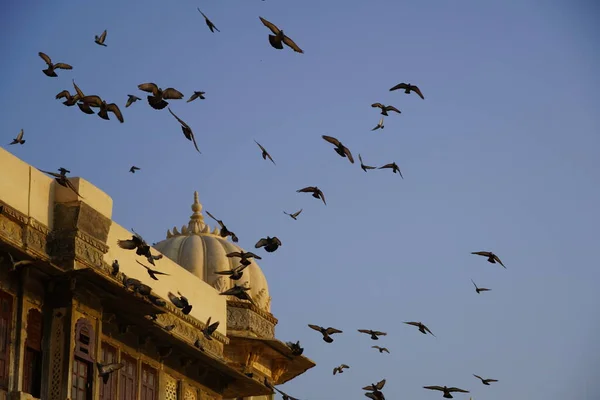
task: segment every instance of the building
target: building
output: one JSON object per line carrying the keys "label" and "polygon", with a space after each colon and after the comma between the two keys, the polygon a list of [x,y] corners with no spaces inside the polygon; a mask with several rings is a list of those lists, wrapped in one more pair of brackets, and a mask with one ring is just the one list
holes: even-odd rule
{"label": "building", "polygon": [[[126,400],[274,399],[268,383],[283,384],[316,365],[305,356],[293,356],[288,346],[275,338],[276,319],[270,312],[270,298],[267,282],[259,266],[252,262],[238,283],[247,283],[255,304],[218,294],[231,286],[231,280],[214,272],[237,266],[239,262],[224,255],[240,248],[218,235],[218,228],[211,229],[204,221],[196,192],[192,207],[193,213],[188,224],[168,231],[167,238],[154,246],[152,253],[165,255],[156,264],[156,269],[170,275],[154,280],[136,260],[148,265],[145,258],[116,246],[117,239],[130,239],[132,233],[111,220],[112,198],[82,178],[69,178],[82,197],[0,148],[0,256],[4,258],[0,265],[0,399],[97,400]],[[123,286],[124,275],[150,286],[153,294],[166,301],[164,307]],[[180,291],[194,307],[186,316],[168,300],[168,293]],[[99,374],[97,363],[123,362],[125,366],[111,375],[105,384]],[[211,340],[204,339],[201,331],[209,317],[220,323]],[[11,255],[15,261],[33,261],[12,269]],[[118,260],[119,272],[114,275],[113,260]],[[202,349],[194,345],[199,338]],[[174,326],[168,332],[164,326]]]}

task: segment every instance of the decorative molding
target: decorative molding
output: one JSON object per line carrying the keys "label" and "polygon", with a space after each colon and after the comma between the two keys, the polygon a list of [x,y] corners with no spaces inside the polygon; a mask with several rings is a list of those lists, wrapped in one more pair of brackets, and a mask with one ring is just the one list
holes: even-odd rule
{"label": "decorative molding", "polygon": [[274,382],[278,382],[282,375],[288,371],[289,361],[281,360],[274,360],[272,363],[271,373],[271,377]]}
{"label": "decorative molding", "polygon": [[8,206],[6,206],[2,214],[0,214],[0,236],[3,242],[7,242],[19,247],[23,247],[23,227],[26,223],[16,216],[18,215],[12,213]]}
{"label": "decorative molding", "polygon": [[[184,339],[188,344],[193,345],[197,339],[200,339],[205,350],[220,357],[223,355],[224,343],[217,336],[212,340],[203,340],[203,335],[201,331],[202,328],[191,326],[183,321],[176,315],[166,313],[164,314],[158,314],[156,322],[162,326],[175,325],[175,327],[170,333]],[[219,334],[221,336],[228,341],[223,335]],[[216,331],[213,335],[218,334]]]}
{"label": "decorative molding", "polygon": [[231,307],[244,309],[248,309],[253,311],[268,321],[275,325],[278,323],[278,319],[269,312],[263,310],[249,302],[240,300],[234,297],[235,300],[231,299],[227,299],[227,304],[228,308]]}
{"label": "decorative molding", "polygon": [[[228,300],[227,315],[227,324],[228,330],[235,331],[241,331],[245,333],[250,333],[262,338],[274,338],[275,332],[275,323],[267,319],[255,310],[249,307],[237,307],[237,302],[231,305]],[[239,303],[243,305],[247,303]]]}

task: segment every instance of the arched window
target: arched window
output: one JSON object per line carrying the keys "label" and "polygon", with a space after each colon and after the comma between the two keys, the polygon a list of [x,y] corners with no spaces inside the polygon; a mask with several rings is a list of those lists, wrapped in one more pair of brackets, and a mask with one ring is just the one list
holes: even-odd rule
{"label": "arched window", "polygon": [[92,389],[94,360],[95,358],[95,333],[91,323],[85,318],[80,318],[77,322],[75,328],[75,347],[72,374],[72,389],[71,400],[91,400],[93,391]]}

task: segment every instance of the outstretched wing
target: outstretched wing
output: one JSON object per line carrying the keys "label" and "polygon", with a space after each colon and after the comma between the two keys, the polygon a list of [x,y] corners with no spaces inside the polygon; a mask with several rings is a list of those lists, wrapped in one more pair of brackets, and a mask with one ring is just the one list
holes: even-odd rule
{"label": "outstretched wing", "polygon": [[451,392],[456,392],[465,393],[469,393],[469,391],[454,387],[451,387],[446,389],[448,390],[446,391]]}
{"label": "outstretched wing", "polygon": [[371,331],[369,330],[362,329],[358,329],[358,333],[359,332],[367,334],[371,334]]}
{"label": "outstretched wing", "polygon": [[333,137],[325,135],[322,135],[322,138],[326,141],[336,146],[338,146],[340,145],[340,141],[337,139]]}
{"label": "outstretched wing", "polygon": [[138,85],[138,89],[139,89],[146,92],[152,93],[153,95],[157,95],[158,93],[158,87],[156,84],[152,83],[143,83]]}
{"label": "outstretched wing", "polygon": [[181,125],[188,128],[190,127],[174,113],[170,108],[169,106],[168,109],[168,110]]}
{"label": "outstretched wing", "polygon": [[162,95],[163,99],[170,99],[174,100],[177,99],[181,99],[185,96],[182,93],[177,90],[173,88],[168,88],[164,90]]}
{"label": "outstretched wing", "polygon": [[106,106],[107,111],[110,111],[114,113],[114,114],[121,123],[125,122],[121,112],[119,108],[115,103],[111,103]]}
{"label": "outstretched wing", "polygon": [[383,109],[386,107],[383,104],[379,103],[373,103],[371,106],[374,108],[379,108]]}
{"label": "outstretched wing", "polygon": [[346,147],[344,145],[344,152],[351,163],[354,163],[354,160],[350,150]]}
{"label": "outstretched wing", "polygon": [[403,322],[406,324],[418,327],[420,326],[420,323],[418,322]]}
{"label": "outstretched wing", "polygon": [[226,254],[226,257],[240,257],[240,258],[242,257],[242,253],[240,252],[233,252]]}
{"label": "outstretched wing", "polygon": [[74,68],[70,65],[65,63],[58,63],[54,65],[54,68],[57,69],[71,70]]}
{"label": "outstretched wing", "polygon": [[300,53],[304,53],[302,49],[290,38],[289,37],[284,35],[283,42],[284,43],[291,48],[296,52]]}
{"label": "outstretched wing", "polygon": [[506,268],[498,256],[494,254],[494,257],[493,255],[494,260],[505,268]]}
{"label": "outstretched wing", "polygon": [[262,21],[263,25],[270,29],[272,33],[276,35],[280,32],[279,28],[272,23],[263,18],[259,16],[259,19]]}
{"label": "outstretched wing", "polygon": [[444,391],[444,388],[440,386],[424,386],[423,388],[427,389],[432,390]]}
{"label": "outstretched wing", "polygon": [[92,95],[88,96],[84,96],[81,100],[86,104],[92,107],[101,107],[102,103],[102,99],[99,96],[95,95]]}
{"label": "outstretched wing", "polygon": [[326,333],[330,335],[336,333],[342,333],[344,332],[335,328],[329,327],[325,330]]}
{"label": "outstretched wing", "polygon": [[307,325],[312,329],[317,331],[320,332],[324,329],[323,328],[317,325],[309,324]]}
{"label": "outstretched wing", "polygon": [[393,90],[403,89],[405,90],[410,87],[405,83],[401,83],[389,89],[389,91],[395,91]]}
{"label": "outstretched wing", "polygon": [[486,251],[480,251],[476,252],[472,252],[471,254],[483,256],[488,257],[490,257],[491,253]]}
{"label": "outstretched wing", "polygon": [[392,168],[393,168],[393,163],[388,163],[390,164],[387,164],[379,168],[379,169]]}
{"label": "outstretched wing", "polygon": [[390,105],[385,107],[386,111],[394,111],[400,114],[402,112],[395,107]]}
{"label": "outstretched wing", "polygon": [[107,35],[107,30],[104,30],[102,34],[100,35],[99,40],[102,44],[105,40]]}
{"label": "outstretched wing", "polygon": [[38,55],[45,61],[48,66],[51,66],[52,64],[51,58],[49,56],[42,52],[39,52]]}
{"label": "outstretched wing", "polygon": [[383,379],[376,384],[376,388],[379,390],[382,390],[386,383],[386,379]]}
{"label": "outstretched wing", "polygon": [[418,95],[423,99],[424,99],[424,96],[421,91],[417,86],[413,86],[412,85],[411,90],[414,92]]}
{"label": "outstretched wing", "polygon": [[182,308],[186,305],[179,297],[175,295],[172,292],[168,292],[168,297],[171,302],[178,308]]}
{"label": "outstretched wing", "polygon": [[138,242],[132,239],[128,239],[130,240],[117,240],[117,245],[123,249],[125,249],[132,250],[137,248],[138,246]]}
{"label": "outstretched wing", "polygon": [[268,241],[264,238],[262,238],[255,244],[255,248],[259,248],[268,245]]}
{"label": "outstretched wing", "polygon": [[318,189],[315,187],[310,186],[299,190],[296,191],[298,192],[302,192],[313,193]]}
{"label": "outstretched wing", "polygon": [[473,376],[483,381],[483,378],[475,374],[473,374]]}
{"label": "outstretched wing", "polygon": [[295,213],[292,214],[292,216],[297,217],[302,213],[303,209],[301,209]]}

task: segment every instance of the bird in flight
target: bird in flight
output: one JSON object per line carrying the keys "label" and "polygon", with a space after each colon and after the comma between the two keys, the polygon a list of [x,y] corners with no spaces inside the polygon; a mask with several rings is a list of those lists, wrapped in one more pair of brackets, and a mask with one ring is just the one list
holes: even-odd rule
{"label": "bird in flight", "polygon": [[326,206],[326,202],[325,197],[323,193],[319,188],[315,186],[315,187],[310,186],[302,189],[297,190],[296,192],[301,193],[312,193],[312,197],[319,199],[320,198]]}
{"label": "bird in flight", "polygon": [[488,291],[492,290],[487,288],[482,288],[478,287],[472,279],[471,280],[472,282],[475,287],[475,289],[478,295],[479,293],[480,295],[480,292]]}
{"label": "bird in flight", "polygon": [[381,114],[385,116],[388,116],[388,111],[393,111],[399,114],[402,112],[393,106],[389,105],[390,106],[386,106],[380,103],[373,103],[371,106],[374,108],[380,108],[381,110]]}
{"label": "bird in flight", "polygon": [[38,55],[45,61],[47,65],[47,69],[42,70],[43,73],[49,77],[56,77],[58,76],[55,71],[55,69],[73,70],[72,69],[74,68],[70,65],[65,63],[55,63],[57,64],[52,63],[51,58],[43,52],[39,52]]}
{"label": "bird in flight", "polygon": [[131,167],[129,171],[130,173],[134,173],[137,171],[135,170],[140,170],[140,168],[134,165],[134,166]]}
{"label": "bird in flight", "polygon": [[505,266],[497,255],[492,252],[484,251],[480,251],[476,252],[472,252],[471,254],[487,257],[487,261],[491,263],[497,263],[506,268]]}
{"label": "bird in flight", "polygon": [[134,95],[128,94],[128,99],[125,106],[127,108],[136,101],[140,100],[142,99]]}
{"label": "bird in flight", "polygon": [[371,346],[371,347],[376,349],[380,352],[379,353],[387,352],[386,353],[390,354],[389,350],[387,348],[383,347],[381,347],[376,345],[375,346]]}
{"label": "bird in flight", "polygon": [[146,242],[142,237],[133,230],[132,239],[124,240],[117,240],[117,245],[123,249],[130,250],[136,250],[136,255],[144,256],[151,265],[155,266],[155,260],[159,260],[164,256],[158,255],[156,256],[151,254],[150,246]]}
{"label": "bird in flight", "polygon": [[96,35],[95,36],[95,43],[102,46],[106,47],[108,46],[104,43],[106,38],[107,32],[107,30],[104,30],[102,34],[100,36]]}
{"label": "bird in flight", "polygon": [[336,153],[342,157],[347,157],[350,162],[354,164],[354,160],[352,155],[349,149],[345,146],[337,139],[333,137],[325,135],[322,135],[322,138],[326,141],[336,146],[334,150],[335,150]]}
{"label": "bird in flight", "polygon": [[24,134],[24,130],[22,128],[16,138],[13,139],[11,143],[8,144],[10,145],[19,144],[21,145],[25,143],[27,141],[23,139]]}
{"label": "bird in flight", "polygon": [[244,265],[242,264],[230,270],[216,271],[215,270],[215,274],[228,276],[232,280],[240,280],[243,275],[243,270],[248,267],[248,265]]}
{"label": "bird in flight", "polygon": [[376,126],[371,130],[374,131],[380,129],[384,129],[384,117],[382,117]]}
{"label": "bird in flight", "polygon": [[364,390],[370,391],[370,393],[365,393],[365,396],[375,400],[385,400],[385,398],[382,392],[381,391],[385,385],[386,383],[386,379],[384,379],[378,382],[379,383],[369,385],[362,388]]}
{"label": "bird in flight", "polygon": [[229,253],[225,256],[231,258],[236,257],[240,258],[240,262],[242,265],[249,266],[251,263],[250,258],[258,259],[262,259],[261,257],[251,252],[239,251]]}
{"label": "bird in flight", "polygon": [[202,91],[194,91],[194,92],[186,102],[188,103],[193,101],[199,98],[203,100],[205,99],[204,95],[206,93]]}
{"label": "bird in flight", "polygon": [[188,140],[193,142],[194,145],[196,150],[200,153],[201,153],[197,145],[194,134],[190,126],[182,120],[174,113],[172,111],[169,106],[168,110],[175,119],[180,123],[182,131],[184,135]]}
{"label": "bird in flight", "polygon": [[100,108],[97,114],[101,119],[109,120],[108,111],[112,112],[122,124],[124,119],[122,114],[118,106],[114,103],[107,104],[107,102],[96,95],[91,95],[89,96],[84,96],[81,100],[82,102],[90,107]]}
{"label": "bird in flight", "polygon": [[146,269],[149,276],[154,280],[158,280],[159,279],[155,276],[158,275],[162,275],[169,276],[169,274],[155,270],[143,264],[137,260],[135,261]]}
{"label": "bird in flight", "polygon": [[388,334],[384,332],[370,330],[362,329],[358,329],[358,332],[364,333],[370,335],[371,339],[373,340],[377,340],[380,338],[377,336],[384,336]]}
{"label": "bird in flight", "polygon": [[231,236],[233,242],[238,242],[238,238],[235,233],[227,229],[225,225],[222,221],[217,219],[211,214],[207,211],[207,215],[218,223],[220,227],[220,236],[224,238]]}
{"label": "bird in flight", "polygon": [[309,327],[319,332],[323,335],[323,340],[328,343],[332,343],[333,339],[330,335],[337,333],[343,333],[343,331],[331,327],[325,328],[317,325],[309,324],[308,325]]}
{"label": "bird in flight", "polygon": [[426,334],[428,333],[435,337],[435,335],[431,332],[429,328],[420,322],[403,322],[406,324],[414,326],[418,328],[421,333]]}
{"label": "bird in flight", "polygon": [[125,363],[121,362],[117,363],[103,364],[99,362],[96,363],[98,369],[99,375],[102,379],[104,384],[107,384],[111,374],[119,370],[125,366]]}
{"label": "bird in flight", "polygon": [[41,172],[48,174],[54,177],[55,177],[55,181],[62,186],[72,190],[78,196],[83,198],[78,192],[77,190],[67,177],[66,174],[71,172],[70,171],[62,167],[58,169],[60,173],[60,174],[55,173],[53,172],[45,171],[40,169]]}
{"label": "bird in flight", "polygon": [[442,391],[443,393],[443,397],[446,398],[452,398],[454,397],[450,394],[453,392],[465,393],[469,393],[469,391],[468,391],[454,387],[438,386],[424,386],[423,388],[431,390],[435,390]]}
{"label": "bird in flight", "polygon": [[269,42],[273,48],[281,50],[283,48],[283,44],[285,44],[291,48],[296,52],[300,53],[304,53],[293,40],[284,34],[283,30],[280,30],[277,26],[263,18],[259,17],[263,24],[268,28],[269,28],[274,35],[269,35]]}
{"label": "bird in flight", "polygon": [[411,91],[415,93],[424,100],[424,97],[421,91],[417,86],[405,83],[401,83],[397,85],[388,90],[390,91],[394,91],[399,89],[403,89],[406,94],[410,94]]}
{"label": "bird in flight", "polygon": [[300,210],[296,212],[291,214],[286,212],[287,211],[283,211],[283,213],[291,217],[292,219],[297,220],[297,218],[301,213],[303,210],[304,209],[300,209]]}
{"label": "bird in flight", "polygon": [[255,248],[259,248],[264,247],[265,251],[269,252],[273,252],[277,250],[281,245],[282,247],[282,242],[276,237],[271,237],[267,236],[266,238],[262,238],[255,244]]}
{"label": "bird in flight", "polygon": [[216,330],[218,327],[220,323],[219,321],[215,322],[216,323],[211,324],[211,318],[210,316],[205,324],[205,326],[201,331],[206,339],[208,340],[212,340],[212,335]]}
{"label": "bird in flight", "polygon": [[179,292],[178,293],[179,297],[172,293],[173,292],[168,292],[168,296],[170,301],[178,308],[181,309],[182,313],[186,315],[190,313],[193,307],[189,302],[188,299]]}
{"label": "bird in flight", "polygon": [[392,169],[393,173],[399,173],[399,174],[403,180],[403,176],[400,169],[396,163],[394,162],[392,162],[381,167],[378,169]]}
{"label": "bird in flight", "polygon": [[473,374],[474,376],[482,381],[483,385],[488,385],[489,387],[490,382],[498,382],[498,380],[494,379],[485,379],[477,375]]}
{"label": "bird in flight", "polygon": [[231,288],[219,294],[222,295],[226,295],[233,296],[241,300],[246,300],[253,304],[255,303],[248,292],[252,288],[248,287],[240,286],[236,284],[233,284],[235,285]]}
{"label": "bird in flight", "polygon": [[365,165],[363,162],[361,155],[359,153],[359,160],[361,164],[361,169],[365,172],[370,169],[376,169],[376,167]]}
{"label": "bird in flight", "polygon": [[83,103],[83,98],[86,97],[79,87],[76,84],[73,78],[72,82],[76,92],[76,95],[73,97],[76,98],[77,104],[79,108],[82,112],[87,114],[90,115],[95,113],[91,108],[89,104],[84,102]]}
{"label": "bird in flight", "polygon": [[204,18],[207,25],[210,30],[210,31],[214,33],[215,29],[218,32],[220,32],[219,28],[218,30],[217,28],[199,8],[197,8]]}
{"label": "bird in flight", "polygon": [[152,94],[147,96],[148,104],[153,108],[157,110],[161,110],[165,108],[169,103],[164,100],[174,100],[183,98],[183,94],[177,90],[173,88],[168,88],[164,90],[160,88],[154,83],[143,83],[138,85],[138,89]]}
{"label": "bird in flight", "polygon": [[262,157],[265,161],[268,158],[276,165],[272,157],[271,156],[263,146],[255,140],[254,140],[257,145],[258,145],[262,152]]}
{"label": "bird in flight", "polygon": [[336,373],[343,373],[343,369],[346,368],[346,369],[351,367],[345,364],[341,364],[340,366],[334,368],[333,371],[333,375],[336,375]]}

